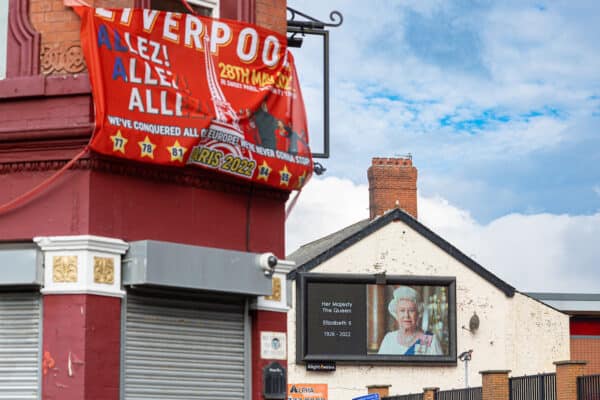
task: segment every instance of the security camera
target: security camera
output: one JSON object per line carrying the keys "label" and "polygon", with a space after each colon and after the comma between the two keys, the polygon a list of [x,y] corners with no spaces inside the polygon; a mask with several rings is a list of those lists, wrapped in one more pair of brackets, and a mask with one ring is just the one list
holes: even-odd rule
{"label": "security camera", "polygon": [[263,253],[258,256],[258,263],[260,267],[268,278],[270,276],[274,273],[275,268],[278,263],[277,257],[272,253]]}
{"label": "security camera", "polygon": [[319,176],[320,175],[321,175],[328,170],[324,166],[318,162],[315,162],[313,167],[314,169],[315,174]]}
{"label": "security camera", "polygon": [[462,361],[470,361],[472,357],[472,353],[473,351],[472,349],[461,353],[458,357],[459,360]]}

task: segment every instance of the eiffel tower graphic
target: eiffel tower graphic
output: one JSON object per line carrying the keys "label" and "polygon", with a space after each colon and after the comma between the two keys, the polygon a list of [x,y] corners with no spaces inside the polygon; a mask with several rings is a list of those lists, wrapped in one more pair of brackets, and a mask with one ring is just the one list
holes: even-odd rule
{"label": "eiffel tower graphic", "polygon": [[[210,43],[209,34],[204,35],[204,51],[206,71],[206,78],[215,112],[215,117],[208,128],[217,131],[237,137],[240,141],[244,139],[244,134],[239,125],[239,115],[233,108],[225,96],[220,85],[213,59],[210,53]],[[204,143],[204,145],[213,149],[227,150],[225,152],[251,159],[253,158],[251,154],[240,146],[236,146],[230,143],[226,143],[216,140],[210,140]]]}

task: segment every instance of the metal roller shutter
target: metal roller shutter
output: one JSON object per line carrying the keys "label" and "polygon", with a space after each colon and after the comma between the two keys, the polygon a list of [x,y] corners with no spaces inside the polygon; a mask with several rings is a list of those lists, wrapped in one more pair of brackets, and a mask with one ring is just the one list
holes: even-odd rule
{"label": "metal roller shutter", "polygon": [[38,293],[22,293],[18,294],[6,293],[0,293],[0,399],[12,400],[39,399],[40,343],[40,327],[41,323],[40,302],[40,297]]}
{"label": "metal roller shutter", "polygon": [[245,301],[241,300],[192,299],[180,300],[127,294],[126,305],[123,400],[173,399],[182,400],[212,399],[245,399],[246,336],[245,323],[246,318]]}

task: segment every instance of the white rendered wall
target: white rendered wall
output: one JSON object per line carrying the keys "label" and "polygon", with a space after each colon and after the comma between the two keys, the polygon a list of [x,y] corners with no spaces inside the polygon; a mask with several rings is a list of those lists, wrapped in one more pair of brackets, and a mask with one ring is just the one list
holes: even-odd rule
{"label": "white rendered wall", "polygon": [[[517,292],[512,299],[407,226],[402,222],[392,222],[309,272],[331,273],[371,274],[385,272],[392,275],[456,276],[457,317],[457,352],[474,349],[472,360],[469,364],[469,386],[481,386],[481,370],[506,369],[512,370],[511,376],[556,371],[552,362],[569,359],[569,317]],[[296,312],[295,307],[288,312],[288,383],[326,383],[329,387],[329,400],[347,400],[367,393],[366,385],[390,385],[390,395],[422,392],[423,387],[438,387],[442,390],[465,387],[465,365],[459,361],[456,366],[358,365],[343,365],[338,362],[336,372],[308,372],[303,364],[295,364],[296,325],[295,320]],[[460,328],[467,325],[474,311],[480,317],[480,327],[475,334]]]}

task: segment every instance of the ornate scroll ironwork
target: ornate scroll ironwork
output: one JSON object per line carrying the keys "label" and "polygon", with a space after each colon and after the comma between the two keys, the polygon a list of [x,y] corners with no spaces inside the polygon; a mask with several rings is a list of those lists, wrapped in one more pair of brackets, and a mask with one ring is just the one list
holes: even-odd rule
{"label": "ornate scroll ironwork", "polygon": [[[287,22],[288,26],[305,27],[310,27],[314,29],[324,29],[324,27],[339,27],[343,22],[343,16],[340,12],[335,10],[330,13],[329,17],[332,22],[325,22],[301,12],[290,7],[287,7],[289,18]],[[296,17],[302,17],[307,21],[296,21]]]}

